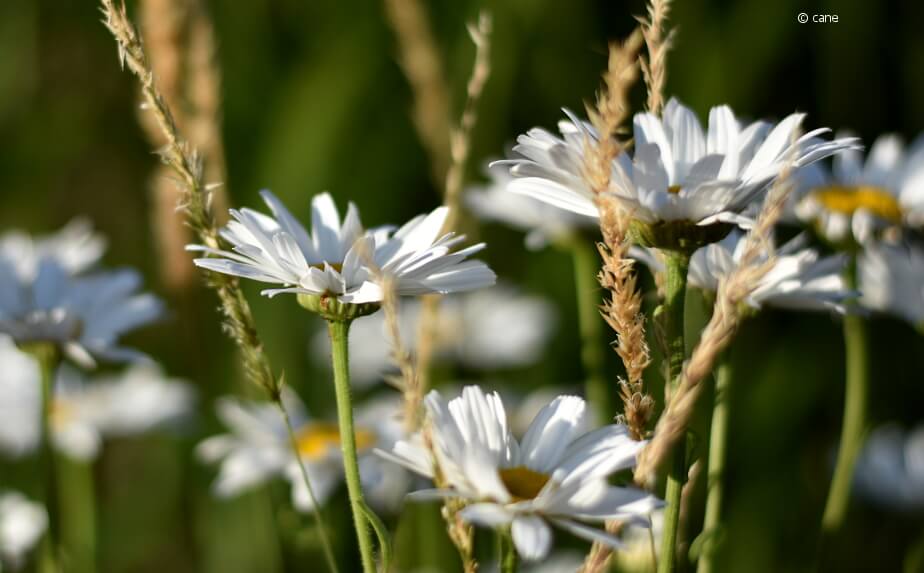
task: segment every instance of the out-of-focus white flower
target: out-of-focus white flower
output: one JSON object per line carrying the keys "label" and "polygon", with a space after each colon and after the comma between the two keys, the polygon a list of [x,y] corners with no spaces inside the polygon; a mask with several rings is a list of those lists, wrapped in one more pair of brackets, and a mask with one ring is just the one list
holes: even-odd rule
{"label": "out-of-focus white flower", "polygon": [[340,302],[351,304],[376,303],[383,299],[381,276],[390,277],[399,295],[417,295],[471,290],[493,284],[496,276],[483,262],[465,259],[485,247],[482,243],[451,252],[465,237],[441,232],[449,210],[441,207],[429,214],[416,217],[393,233],[389,227],[364,231],[357,210],[351,202],[343,223],[330,194],[322,193],[312,199],[312,231],[310,235],[302,225],[272,193],[264,190],[261,195],[273,213],[273,217],[248,209],[230,211],[233,219],[220,233],[233,247],[233,252],[192,245],[189,249],[215,256],[195,259],[195,264],[205,269],[268,283],[281,284],[282,288],[264,290],[263,294],[270,296],[282,293],[335,297]]}
{"label": "out-of-focus white flower", "polygon": [[[52,440],[56,449],[74,459],[91,460],[97,456],[104,438],[130,436],[144,433],[180,420],[191,412],[194,396],[192,388],[182,381],[168,379],[152,364],[132,366],[122,374],[102,377],[89,382],[75,370],[65,367],[60,368],[56,379],[51,410]],[[5,337],[0,343],[0,451],[15,458],[37,450],[41,436],[41,383],[38,370],[32,359],[20,351]]]}
{"label": "out-of-focus white flower", "polygon": [[156,320],[163,312],[163,304],[154,295],[137,293],[141,283],[141,276],[134,270],[101,271],[75,277],[55,259],[44,259],[40,261],[34,277],[20,276],[16,270],[17,262],[0,254],[0,333],[8,334],[19,344],[47,343],[56,345],[67,357],[84,367],[95,367],[94,357],[116,361],[127,361],[144,357],[138,351],[118,346],[118,338],[124,333]]}
{"label": "out-of-focus white flower", "polygon": [[[292,450],[282,415],[274,404],[263,402],[251,402],[228,397],[217,400],[216,407],[219,419],[228,427],[230,433],[209,437],[197,446],[197,456],[206,463],[220,463],[219,473],[212,490],[218,497],[231,497],[278,477],[285,477],[291,482],[293,502],[296,508],[303,511],[311,510],[311,501]],[[355,411],[356,439],[363,490],[370,505],[384,511],[395,511],[408,488],[409,478],[406,472],[371,455],[372,447],[390,447],[404,433],[397,418],[399,403],[393,396],[358,406]],[[283,394],[285,406],[295,428],[297,447],[318,503],[323,504],[344,480],[339,428],[336,423],[310,418],[295,393],[288,391]]]}
{"label": "out-of-focus white flower", "polygon": [[55,233],[36,238],[18,230],[8,231],[0,236],[0,256],[11,262],[18,276],[23,280],[33,280],[37,272],[40,260],[53,259],[73,275],[91,267],[99,260],[106,248],[106,239],[94,231],[90,223],[83,219],[75,219]]}
{"label": "out-of-focus white flower", "polygon": [[[758,286],[745,302],[754,308],[760,308],[765,305],[794,310],[833,310],[844,313],[843,301],[854,295],[847,287],[842,274],[846,264],[846,257],[842,255],[822,257],[816,250],[806,247],[805,236],[798,236],[777,249],[775,263],[762,278]],[[719,281],[737,267],[746,247],[746,235],[739,231],[734,231],[722,240],[698,249],[691,258],[688,274],[689,284],[709,293],[716,293]],[[664,267],[654,249],[632,248],[633,255],[650,267],[655,272],[662,272]]]}
{"label": "out-of-focus white flower", "polygon": [[869,309],[894,315],[907,321],[917,328],[924,328],[924,250],[917,246],[911,245],[898,246],[881,243],[868,245],[860,254],[858,260],[861,297],[861,304]]}
{"label": "out-of-focus white flower", "polygon": [[900,136],[890,134],[881,136],[874,142],[864,163],[861,151],[852,149],[835,156],[831,172],[820,165],[815,165],[800,174],[799,202],[794,206],[794,212],[801,220],[813,224],[818,233],[833,244],[847,241],[866,243],[890,227],[897,227],[906,224],[913,227],[924,226],[924,137],[919,138],[906,152]]}
{"label": "out-of-focus white flower", "polygon": [[624,526],[621,533],[625,546],[622,550],[614,553],[612,562],[622,571],[652,571],[656,569],[657,557],[660,553],[660,544],[663,527],[664,509],[658,509],[651,513],[648,523],[639,524],[629,523]]}
{"label": "out-of-focus white flower", "polygon": [[504,407],[497,393],[487,395],[477,386],[463,388],[462,396],[447,402],[434,390],[426,397],[426,408],[431,420],[435,461],[419,441],[398,441],[391,452],[378,450],[378,454],[426,477],[433,478],[435,466],[439,468],[447,489],[416,492],[417,497],[457,497],[470,502],[458,515],[467,521],[490,527],[510,527],[513,541],[520,555],[529,560],[543,559],[549,552],[552,544],[550,523],[583,538],[619,547],[621,541],[602,530],[585,523],[617,519],[630,520],[645,516],[660,504],[644,490],[609,485],[607,478],[613,473],[634,467],[637,454],[646,443],[630,440],[625,426],[609,425],[585,434],[585,401],[577,396],[559,396],[538,414],[520,442],[509,433]]}
{"label": "out-of-focus white flower", "polygon": [[[801,167],[857,144],[854,139],[823,141],[818,138],[827,129],[818,129],[795,138],[805,114],[792,114],[776,125],[766,122],[744,125],[727,106],[717,106],[710,111],[708,129],[704,131],[697,117],[690,109],[671,98],[660,118],[648,113],[635,114],[634,123],[635,154],[622,153],[613,161],[611,179],[614,195],[631,212],[634,219],[646,223],[681,221],[702,227],[721,222],[747,225],[751,222],[743,213],[788,165]],[[570,119],[559,123],[560,138],[538,127],[519,137],[514,152],[518,157],[494,164],[509,165],[514,179],[507,187],[510,191],[527,195],[572,212],[593,217],[599,216],[592,192],[583,178],[585,140],[598,138],[593,127],[567,112]]]}
{"label": "out-of-focus white flower", "polygon": [[907,433],[897,426],[887,425],[876,429],[870,434],[855,468],[854,485],[857,491],[869,500],[892,509],[902,511],[916,511],[924,509],[924,426],[920,426]]}
{"label": "out-of-focus white flower", "polygon": [[554,242],[568,239],[580,230],[598,227],[598,222],[592,217],[578,214],[555,207],[532,197],[508,192],[507,188],[513,178],[504,164],[493,166],[486,170],[490,180],[486,186],[473,186],[466,191],[465,200],[470,210],[483,220],[498,221],[527,232],[525,243],[530,250],[538,250]]}
{"label": "out-of-focus white flower", "polygon": [[8,566],[14,571],[19,569],[25,564],[27,555],[36,545],[46,531],[48,524],[48,517],[45,509],[41,504],[31,501],[18,492],[7,491],[0,493],[0,569],[4,566]]}
{"label": "out-of-focus white flower", "polygon": [[[471,368],[484,369],[524,366],[537,361],[553,333],[555,325],[555,308],[547,301],[537,296],[522,294],[512,287],[501,285],[494,288],[448,297],[441,302],[439,318],[433,343],[436,357],[452,360]],[[391,342],[387,332],[384,315],[380,312],[354,321],[350,331],[350,361],[352,382],[362,387],[378,382],[394,367],[389,350]],[[403,343],[412,351],[416,348],[421,305],[417,300],[408,300],[399,306],[399,327]],[[316,334],[311,345],[315,354],[324,364],[329,364],[330,342],[326,329]]]}

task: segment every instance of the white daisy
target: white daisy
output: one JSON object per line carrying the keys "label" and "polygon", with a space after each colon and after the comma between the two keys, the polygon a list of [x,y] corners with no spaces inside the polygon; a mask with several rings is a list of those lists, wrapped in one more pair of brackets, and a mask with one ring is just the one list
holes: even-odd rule
{"label": "white daisy", "polygon": [[894,315],[907,321],[917,328],[924,328],[924,249],[915,245],[891,245],[883,243],[875,243],[867,246],[860,254],[858,260],[858,271],[862,305],[869,309]]}
{"label": "white daisy", "polygon": [[72,274],[81,272],[91,267],[99,260],[106,248],[106,241],[103,236],[93,231],[91,224],[83,219],[75,219],[53,234],[36,238],[18,230],[8,231],[0,236],[0,256],[9,260],[22,280],[32,280],[36,276],[40,260],[48,258],[53,259]]}
{"label": "white daisy", "polygon": [[435,462],[418,441],[398,441],[391,452],[377,451],[380,455],[427,477],[433,478],[435,463],[439,467],[447,489],[418,492],[417,496],[458,497],[470,502],[459,514],[464,520],[490,527],[509,527],[518,552],[527,560],[541,559],[548,554],[552,544],[551,523],[585,539],[620,546],[619,540],[583,522],[602,522],[609,519],[632,520],[648,513],[658,506],[658,501],[643,490],[608,485],[607,477],[614,473],[634,467],[638,453],[646,443],[631,440],[624,426],[610,425],[584,434],[585,401],[576,396],[559,396],[538,414],[520,442],[509,433],[504,407],[497,393],[487,395],[477,386],[464,388],[461,396],[446,403],[437,391],[433,391],[426,397],[426,408],[431,420]]}
{"label": "white daisy", "polygon": [[49,343],[56,345],[68,358],[85,367],[94,367],[94,357],[116,361],[124,361],[142,358],[142,354],[134,350],[118,346],[118,338],[124,333],[153,321],[163,314],[163,304],[153,295],[136,293],[141,284],[141,276],[133,270],[100,271],[74,278],[57,260],[47,258],[40,261],[34,278],[20,276],[15,270],[18,262],[0,254],[0,332],[10,335],[18,344]]}
{"label": "white daisy", "polygon": [[[613,162],[611,180],[615,197],[631,210],[634,219],[650,225],[677,221],[704,227],[720,221],[747,226],[751,221],[743,214],[787,165],[803,166],[855,145],[854,139],[823,141],[817,137],[827,129],[814,130],[793,141],[805,114],[792,114],[776,125],[766,122],[757,122],[744,126],[726,105],[710,110],[708,129],[704,131],[697,117],[690,109],[671,99],[660,118],[648,113],[637,114],[634,119],[635,150],[632,156],[624,152]],[[514,151],[518,157],[499,163],[509,165],[514,179],[507,188],[511,191],[531,196],[563,209],[591,217],[599,216],[593,194],[583,179],[585,139],[597,137],[595,129],[566,111],[570,119],[558,123],[562,138],[537,128],[520,137]]]}
{"label": "white daisy", "polygon": [[360,304],[381,302],[383,293],[373,266],[392,278],[399,295],[415,295],[464,291],[494,284],[495,275],[483,262],[464,259],[484,248],[482,243],[454,252],[450,250],[465,238],[441,231],[449,211],[442,207],[425,216],[416,217],[396,231],[386,228],[364,231],[356,207],[350,203],[343,223],[330,195],[324,192],[312,199],[312,230],[311,235],[272,193],[264,190],[261,195],[273,213],[272,217],[247,209],[230,211],[233,219],[221,232],[223,238],[233,246],[233,252],[192,245],[189,249],[208,253],[215,257],[194,259],[196,265],[217,272],[239,276],[263,282],[280,284],[284,287],[262,291],[268,296],[284,293],[331,297],[343,303]]}
{"label": "white daisy", "polygon": [[[60,367],[55,383],[52,405],[52,438],[55,448],[73,459],[90,460],[97,456],[104,438],[137,435],[178,421],[191,413],[194,390],[185,382],[168,379],[152,364],[131,367],[124,374],[105,376],[88,382],[75,369]],[[0,339],[0,418],[0,451],[14,458],[34,452],[38,447],[41,434],[41,397],[38,367],[30,357],[20,351],[5,337]]]}
{"label": "white daisy", "polygon": [[486,186],[474,186],[468,189],[465,194],[466,204],[473,213],[484,220],[501,222],[527,232],[525,243],[529,250],[538,250],[558,241],[566,240],[584,229],[595,229],[599,226],[595,218],[563,210],[526,195],[511,193],[506,190],[513,178],[505,164],[491,166],[486,172],[490,180]]}
{"label": "white daisy", "polygon": [[[218,418],[229,428],[230,433],[213,436],[200,443],[195,452],[204,462],[220,464],[219,474],[213,485],[213,492],[220,498],[232,497],[275,478],[284,477],[291,482],[293,503],[301,511],[311,510],[311,501],[293,453],[283,418],[275,405],[267,402],[250,402],[227,397],[217,400],[216,407]],[[370,454],[373,446],[390,447],[403,433],[396,416],[399,404],[391,398],[358,406],[355,411],[356,437],[362,485],[369,503],[378,509],[391,511],[397,508],[408,487],[408,474]],[[339,431],[336,423],[310,418],[300,400],[289,390],[282,396],[295,430],[298,450],[318,502],[322,505],[344,480]]]}
{"label": "white daisy", "polygon": [[9,491],[0,493],[0,571],[7,565],[12,570],[18,570],[25,565],[27,555],[36,546],[48,527],[48,517],[44,507],[40,504],[30,500],[18,492]]}
{"label": "white daisy", "polygon": [[865,161],[860,151],[855,148],[835,156],[830,172],[818,164],[805,171],[800,178],[800,200],[795,206],[794,213],[802,220],[811,224],[823,238],[836,244],[846,241],[866,243],[890,227],[900,227],[903,223],[916,228],[924,225],[924,137],[920,138],[906,151],[900,137],[891,134],[881,136],[874,142]]}
{"label": "white daisy", "polygon": [[[762,278],[758,286],[745,302],[756,309],[766,305],[794,310],[833,310],[844,313],[843,301],[855,294],[849,290],[843,277],[847,257],[840,255],[822,257],[816,250],[806,247],[805,237],[798,236],[779,248],[776,253],[776,262]],[[746,245],[746,235],[739,231],[734,231],[720,241],[698,249],[691,258],[688,274],[689,284],[713,295],[717,291],[719,281],[737,267]],[[664,267],[654,249],[633,248],[631,252],[655,272],[662,272]]]}
{"label": "white daisy", "polygon": [[[539,360],[554,331],[556,321],[555,308],[546,300],[538,296],[523,294],[507,284],[492,288],[448,297],[441,302],[439,320],[436,326],[436,334],[432,342],[437,359],[449,360],[473,369],[494,369],[529,365]],[[383,312],[354,320],[350,331],[350,362],[352,382],[360,386],[368,386],[379,381],[394,368],[389,350],[390,341]],[[417,300],[408,300],[399,306],[399,327],[403,343],[412,353],[416,347],[421,306]],[[314,336],[312,348],[319,361],[329,365],[330,339],[326,329],[322,329]]]}
{"label": "white daisy", "polygon": [[875,429],[867,439],[862,453],[857,462],[854,475],[854,486],[859,493],[871,501],[901,511],[916,511],[924,509],[924,426],[919,426],[907,433],[893,424]]}

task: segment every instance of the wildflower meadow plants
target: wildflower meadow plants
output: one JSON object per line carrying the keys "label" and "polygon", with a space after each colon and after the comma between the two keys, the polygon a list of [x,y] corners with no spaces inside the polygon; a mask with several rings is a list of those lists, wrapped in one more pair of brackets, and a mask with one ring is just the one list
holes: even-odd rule
{"label": "wildflower meadow plants", "polygon": [[[411,101],[409,117],[377,106],[393,86],[356,63],[360,18],[337,49],[328,34],[311,40],[337,56],[333,83],[309,66],[286,99],[267,84],[264,113],[330,88],[310,130],[281,111],[273,124],[286,148],[261,149],[260,134],[232,115],[247,84],[220,54],[251,50],[248,37],[218,39],[223,25],[200,0],[139,0],[128,7],[120,0],[99,0],[104,29],[115,43],[107,75],[120,64],[140,101],[139,124],[161,163],[153,180],[100,179],[151,189],[148,203],[126,193],[117,205],[151,211],[155,257],[132,266],[107,267],[147,243],[121,240],[133,225],[101,216],[97,228],[79,214],[54,234],[0,228],[0,470],[13,469],[0,483],[0,571],[77,572],[140,570],[393,572],[434,571],[716,572],[764,567],[841,570],[851,524],[892,512],[908,523],[924,508],[923,426],[896,423],[886,371],[912,378],[915,356],[891,365],[877,365],[877,328],[900,328],[904,347],[920,347],[924,326],[924,142],[886,133],[871,142],[823,126],[828,115],[800,112],[807,96],[796,87],[776,120],[741,97],[709,102],[709,90],[670,93],[666,79],[674,57],[689,67],[688,27],[671,29],[672,0],[650,0],[627,34],[612,41],[596,95],[557,82],[538,110],[509,76],[546,68],[517,58],[509,18],[482,11],[467,28],[468,78],[450,78],[440,39],[421,0],[385,0],[380,14]],[[799,531],[785,530],[740,493],[757,485],[780,496],[771,503],[799,507]],[[776,338],[797,340],[803,324],[808,332],[839,333],[830,353],[816,357]],[[903,554],[887,559],[912,571],[924,563],[924,540],[900,531]],[[740,465],[756,427],[773,429],[758,469]],[[500,98],[556,123],[498,121]],[[408,172],[439,192],[433,201],[414,188],[392,190],[394,175]],[[350,173],[325,172],[338,140],[349,141]],[[388,147],[415,135],[422,160],[397,161]],[[296,7],[277,8],[240,13],[286,21]],[[837,382],[823,387],[795,383],[820,372]],[[129,535],[118,533],[125,514],[138,515]],[[810,374],[773,369],[773,356]],[[787,547],[785,558],[758,553],[759,547]],[[757,344],[748,333],[772,320]],[[699,61],[704,83],[719,78]],[[291,30],[275,39],[282,47],[292,43]],[[767,538],[753,549],[738,539]]]}

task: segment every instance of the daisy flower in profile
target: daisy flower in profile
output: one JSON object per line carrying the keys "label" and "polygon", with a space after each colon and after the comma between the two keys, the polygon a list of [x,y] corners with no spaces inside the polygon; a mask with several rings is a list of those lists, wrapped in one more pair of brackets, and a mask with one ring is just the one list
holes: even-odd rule
{"label": "daisy flower in profile", "polygon": [[90,274],[74,277],[57,260],[46,258],[39,262],[34,278],[22,277],[14,269],[17,262],[0,254],[0,333],[9,335],[18,345],[51,344],[76,363],[87,368],[95,367],[95,358],[114,361],[127,361],[144,357],[140,352],[117,345],[122,334],[154,321],[163,314],[163,304],[154,295],[137,293],[141,283],[141,276],[134,270],[97,271]]}
{"label": "daisy flower in profile", "polygon": [[502,164],[496,164],[485,170],[489,180],[487,185],[470,187],[466,192],[464,197],[467,207],[478,217],[483,220],[500,222],[526,232],[525,245],[529,250],[539,250],[552,243],[566,241],[578,233],[586,229],[595,229],[599,226],[595,218],[561,209],[529,196],[507,192],[507,188],[513,179],[507,167]]}
{"label": "daisy flower in profile", "polygon": [[[553,305],[544,298],[524,293],[503,283],[493,288],[447,296],[441,304],[439,321],[435,325],[435,335],[431,341],[436,357],[440,360],[478,370],[523,367],[538,361],[554,333],[556,314]],[[385,319],[381,312],[355,320],[351,327],[350,362],[352,382],[360,386],[368,386],[384,379],[394,369]],[[412,352],[416,349],[419,322],[422,306],[417,300],[409,300],[399,306],[399,326],[405,346]],[[326,329],[320,329],[314,338],[312,348],[319,361],[324,363],[332,350]]]}
{"label": "daisy flower in profile", "polygon": [[[267,402],[255,402],[226,397],[216,401],[216,413],[230,433],[209,437],[197,446],[196,453],[200,460],[212,464],[219,464],[219,472],[212,489],[219,498],[229,498],[274,479],[284,477],[291,482],[293,503],[298,510],[307,511],[313,507],[289,440],[284,420],[277,406]],[[372,447],[390,447],[403,432],[397,416],[399,405],[397,399],[370,401],[356,409],[356,441],[359,452],[360,477],[369,503],[378,509],[393,510],[400,504],[408,486],[408,473],[372,455]],[[318,502],[323,505],[344,480],[339,428],[335,423],[310,417],[298,397],[292,391],[285,391],[282,398],[295,428],[298,451]]]}
{"label": "daisy flower in profile", "polygon": [[[51,406],[52,442],[57,450],[73,459],[92,460],[98,456],[104,439],[135,436],[173,425],[191,415],[194,397],[193,389],[185,382],[166,378],[155,365],[141,364],[130,368],[123,373],[87,380],[73,368],[61,367],[56,376]],[[6,373],[0,381],[0,452],[14,458],[37,452],[41,435],[41,388],[38,367],[32,359],[20,351],[8,340],[0,340],[0,370]]]}
{"label": "daisy flower in profile", "polygon": [[449,210],[442,207],[427,215],[418,216],[395,231],[386,228],[364,231],[356,208],[351,202],[343,222],[328,192],[315,196],[312,201],[312,230],[310,234],[272,193],[264,190],[261,194],[271,211],[272,217],[249,209],[231,210],[232,221],[221,231],[222,236],[232,247],[232,251],[216,250],[194,244],[188,248],[214,256],[195,259],[195,264],[208,270],[281,285],[262,292],[269,297],[283,292],[300,295],[300,302],[307,307],[317,306],[320,298],[352,305],[377,304],[383,299],[381,276],[390,277],[399,296],[464,291],[492,285],[496,276],[483,262],[465,259],[483,248],[484,243],[451,252],[465,237],[441,232]]}
{"label": "daisy flower in profile", "polygon": [[31,501],[19,492],[8,491],[0,493],[0,570],[7,566],[14,571],[18,570],[26,564],[27,556],[43,536],[48,526],[48,516],[46,510],[41,504]]}
{"label": "daisy flower in profile", "polygon": [[858,270],[861,295],[860,303],[868,309],[893,315],[924,331],[924,249],[915,245],[893,245],[882,243],[876,243],[867,246],[858,256]]}
{"label": "daisy flower in profile", "polygon": [[[822,256],[814,249],[806,247],[806,237],[798,236],[776,249],[774,263],[745,302],[757,310],[765,305],[792,310],[832,310],[843,313],[845,300],[856,295],[847,286],[842,274],[847,263],[845,255]],[[700,248],[692,255],[688,273],[688,280],[691,285],[707,293],[714,295],[718,289],[719,282],[738,266],[746,245],[746,235],[736,229],[719,242]],[[632,253],[655,272],[663,272],[664,266],[653,249],[633,248]]]}
{"label": "daisy flower in profile", "polygon": [[[695,247],[720,239],[730,230],[729,224],[747,226],[752,222],[745,213],[787,166],[801,167],[857,144],[855,139],[824,141],[818,138],[827,129],[817,129],[796,138],[805,114],[793,114],[776,124],[759,121],[745,126],[726,105],[712,108],[705,131],[692,110],[671,98],[660,117],[647,113],[636,114],[633,125],[635,148],[633,154],[622,153],[613,161],[611,177],[612,194],[629,210],[634,221],[643,225],[635,231],[643,245],[661,248],[676,248],[680,242],[692,242]],[[494,164],[508,165],[514,179],[508,186],[508,191],[527,195],[572,212],[591,217],[599,217],[592,191],[583,178],[585,140],[597,138],[596,130],[567,111],[570,119],[558,123],[561,137],[537,128],[518,138],[514,158]],[[690,250],[691,245],[679,245],[683,249]]]}
{"label": "daisy flower in profile", "polygon": [[9,231],[0,235],[0,256],[8,260],[20,278],[24,280],[32,280],[38,271],[39,262],[46,258],[55,260],[72,275],[86,270],[98,262],[106,248],[106,239],[94,231],[90,223],[83,219],[75,219],[53,234],[35,238],[23,232],[16,230]]}
{"label": "daisy flower in profile", "polygon": [[800,200],[795,204],[794,213],[801,220],[812,225],[821,237],[834,244],[866,243],[890,228],[897,228],[903,225],[920,228],[924,225],[924,137],[920,137],[906,152],[900,136],[890,134],[881,136],[874,142],[865,160],[860,150],[851,149],[834,157],[830,171],[819,164],[803,172],[800,178]]}
{"label": "daisy flower in profile", "polygon": [[542,559],[549,553],[552,543],[551,524],[591,541],[597,541],[618,547],[621,541],[602,530],[587,524],[611,519],[632,520],[646,515],[660,504],[644,490],[610,485],[607,478],[615,472],[632,468],[645,442],[632,441],[625,426],[611,424],[585,434],[584,425],[586,404],[577,396],[559,396],[539,412],[520,442],[509,433],[504,407],[497,393],[486,394],[477,386],[463,388],[462,395],[446,403],[438,392],[432,390],[426,399],[426,408],[431,420],[434,458],[418,441],[398,441],[390,452],[378,451],[380,455],[432,479],[437,467],[442,477],[441,489],[417,492],[416,496],[458,497],[469,503],[458,514],[466,521],[490,527],[509,527],[518,553],[528,560]]}
{"label": "daisy flower in profile", "polygon": [[888,425],[873,430],[866,442],[855,469],[854,476],[854,489],[866,498],[878,504],[900,511],[917,511],[924,508],[924,425],[907,432],[894,425]]}

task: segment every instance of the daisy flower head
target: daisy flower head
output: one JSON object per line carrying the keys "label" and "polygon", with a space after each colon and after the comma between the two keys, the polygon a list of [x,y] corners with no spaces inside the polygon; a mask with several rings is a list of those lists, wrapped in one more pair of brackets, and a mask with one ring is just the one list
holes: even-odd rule
{"label": "daisy flower head", "polygon": [[862,250],[858,258],[858,271],[861,296],[860,301],[863,306],[871,310],[893,315],[906,321],[920,330],[924,331],[924,249],[916,245],[892,245],[885,243],[875,243]]}
{"label": "daisy flower head", "polygon": [[[277,406],[271,403],[247,401],[229,397],[219,399],[216,404],[217,417],[231,432],[210,437],[197,446],[196,453],[201,461],[221,466],[212,488],[215,495],[221,498],[233,497],[268,481],[282,477],[290,481],[293,503],[298,510],[307,511],[313,507],[298,465],[299,459],[306,470],[318,503],[323,505],[344,480],[339,428],[335,423],[310,417],[300,399],[292,391],[283,392],[284,403],[295,429],[298,458],[293,452],[284,420]],[[356,440],[359,453],[360,477],[369,502],[378,509],[392,510],[399,505],[407,489],[407,472],[371,455],[373,447],[391,447],[401,434],[401,425],[397,418],[398,404],[396,400],[388,399],[369,402],[356,408]]]}
{"label": "daisy flower head", "polygon": [[873,144],[864,160],[861,150],[851,149],[834,157],[830,171],[821,165],[816,165],[804,172],[800,178],[799,201],[795,204],[794,213],[800,220],[813,226],[820,237],[835,245],[850,248],[867,243],[905,225],[920,229],[924,224],[924,135],[906,150],[900,137],[893,134],[881,135]]}
{"label": "daisy flower head", "polygon": [[[56,450],[73,459],[92,460],[98,456],[104,439],[137,435],[172,425],[184,419],[192,412],[193,389],[185,382],[166,378],[156,366],[149,364],[138,364],[121,373],[88,380],[72,367],[58,368],[51,400],[51,418],[52,442]],[[15,458],[35,452],[38,448],[42,431],[40,377],[35,361],[19,350],[10,341],[0,340],[0,369],[9,373],[0,380],[0,452]]]}
{"label": "daisy flower head", "polygon": [[901,511],[916,511],[924,509],[924,426],[919,426],[907,432],[895,425],[886,425],[872,431],[858,460],[854,476],[854,489],[867,499],[880,505]]}
{"label": "daisy flower head", "polygon": [[426,215],[418,216],[396,230],[385,227],[364,231],[357,208],[351,202],[343,221],[329,193],[316,195],[312,201],[312,228],[310,233],[271,192],[264,190],[261,194],[272,213],[272,217],[247,208],[231,211],[232,219],[220,234],[232,247],[231,252],[192,244],[187,248],[213,256],[195,259],[195,265],[212,271],[280,285],[282,287],[264,290],[263,294],[271,297],[281,293],[297,294],[303,306],[332,318],[352,318],[374,312],[383,298],[383,278],[390,278],[398,295],[416,295],[454,292],[475,289],[493,284],[496,276],[483,262],[465,259],[485,247],[483,243],[451,252],[465,237],[441,232],[449,210],[441,207]]}
{"label": "daisy flower head", "polygon": [[[635,148],[632,154],[623,151],[612,163],[610,194],[631,213],[635,238],[645,246],[691,251],[705,244],[719,240],[735,225],[748,227],[752,222],[747,213],[771,183],[788,167],[798,168],[858,144],[854,139],[824,141],[818,137],[828,130],[820,129],[797,135],[805,114],[795,113],[776,124],[760,121],[745,125],[726,105],[712,108],[705,131],[694,112],[671,98],[660,117],[647,113],[635,114],[633,125]],[[570,119],[559,123],[561,138],[541,129],[534,129],[518,139],[514,158],[499,163],[509,166],[514,180],[507,186],[510,191],[531,196],[566,210],[592,217],[599,216],[593,193],[583,178],[585,141],[598,138],[592,126],[566,111]]]}
{"label": "daisy flower head", "polygon": [[95,367],[95,358],[114,361],[129,361],[145,357],[140,352],[117,345],[122,334],[154,321],[163,314],[163,303],[151,294],[137,292],[141,284],[141,275],[133,270],[98,271],[75,277],[55,258],[44,258],[39,263],[34,277],[24,277],[15,272],[15,261],[0,254],[0,332],[9,335],[21,347],[37,345],[54,347],[76,363],[87,368]]}
{"label": "daisy flower head", "polygon": [[467,386],[461,396],[446,403],[438,392],[432,390],[426,399],[426,408],[431,421],[433,455],[417,440],[398,441],[391,452],[377,451],[380,455],[432,479],[439,468],[441,489],[419,492],[415,496],[457,497],[469,504],[458,514],[466,521],[490,527],[509,527],[518,553],[528,560],[542,559],[549,553],[552,543],[551,523],[582,538],[618,547],[621,541],[589,523],[613,519],[630,520],[646,515],[658,506],[658,501],[647,492],[629,487],[612,487],[606,479],[613,473],[632,468],[645,442],[632,441],[625,426],[611,425],[585,433],[585,401],[577,396],[558,396],[538,413],[522,439],[518,441],[510,433],[504,407],[497,393],[486,394],[477,386]]}
{"label": "daisy flower head", "polygon": [[[763,276],[752,293],[745,301],[752,309],[760,309],[765,305],[792,310],[831,310],[841,313],[845,312],[844,301],[856,294],[848,288],[843,276],[847,261],[845,255],[822,256],[816,250],[806,246],[807,238],[801,235],[792,239],[776,250],[772,266]],[[734,230],[719,242],[707,245],[695,251],[691,258],[688,274],[689,284],[712,296],[717,292],[720,281],[737,268],[746,248],[747,235],[739,230]],[[633,248],[631,253],[648,266],[654,272],[662,272],[665,268],[654,249]]]}
{"label": "daisy flower head", "polygon": [[466,206],[478,217],[483,220],[500,222],[526,232],[525,245],[530,250],[539,250],[552,243],[563,242],[586,229],[597,229],[598,223],[594,217],[561,209],[527,195],[507,192],[507,188],[514,178],[504,164],[495,164],[485,171],[490,180],[486,185],[469,187],[465,195]]}
{"label": "daisy flower head", "polygon": [[0,236],[0,256],[8,261],[22,280],[34,279],[41,260],[48,258],[56,261],[71,274],[76,274],[86,270],[98,262],[106,248],[106,239],[94,231],[90,223],[84,219],[74,219],[57,232],[45,236],[34,238],[28,234],[17,230],[9,231]]}
{"label": "daisy flower head", "polygon": [[7,567],[15,571],[20,569],[26,564],[27,556],[38,543],[48,528],[48,516],[46,510],[41,504],[31,501],[19,492],[11,491],[0,492],[0,569]]}

